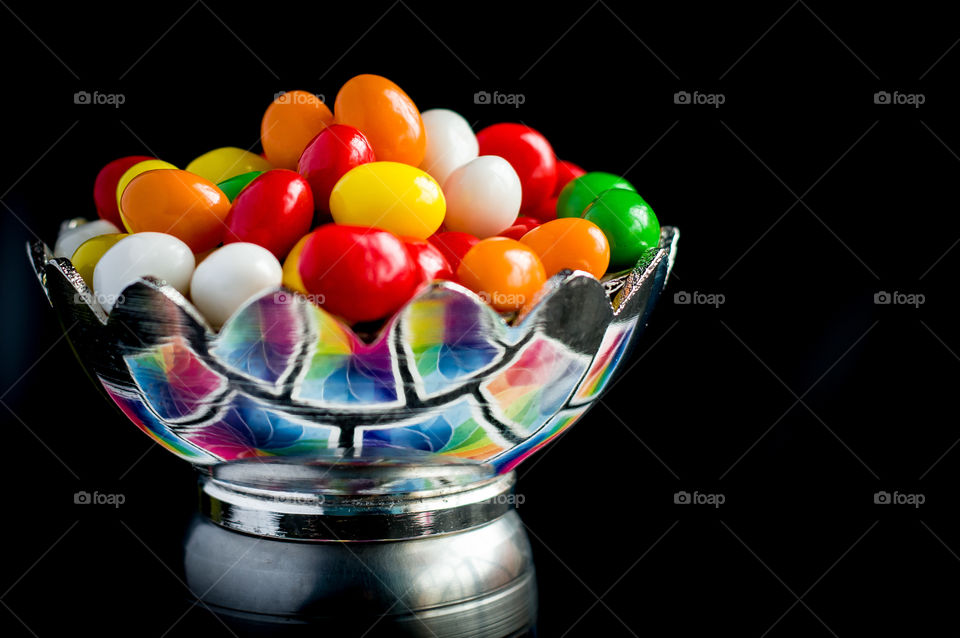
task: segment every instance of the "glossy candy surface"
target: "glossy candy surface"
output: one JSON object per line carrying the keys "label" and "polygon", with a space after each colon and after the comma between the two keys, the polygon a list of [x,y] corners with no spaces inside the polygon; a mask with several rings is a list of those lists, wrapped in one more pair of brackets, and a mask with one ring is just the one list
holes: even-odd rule
{"label": "glossy candy surface", "polygon": [[210,151],[194,159],[187,165],[185,170],[201,176],[215,184],[252,171],[266,171],[272,168],[271,163],[259,155],[236,147],[222,147]]}
{"label": "glossy candy surface", "polygon": [[522,197],[521,182],[513,168],[504,158],[490,155],[483,155],[456,169],[444,182],[444,193],[447,199],[447,212],[443,223],[448,230],[470,233],[480,238],[494,236],[514,223],[520,209]]}
{"label": "glossy candy surface", "polygon": [[345,124],[334,124],[325,128],[308,144],[299,160],[298,171],[308,182],[313,193],[315,210],[329,215],[329,201],[332,190],[341,177],[357,166],[377,160],[370,143],[359,129]]}
{"label": "glossy candy surface", "polygon": [[519,310],[523,305],[532,300],[546,280],[545,269],[536,253],[529,247],[515,240],[501,237],[491,237],[481,241],[468,251],[459,265],[457,273],[458,280],[465,286],[476,293],[487,303],[500,312]]}
{"label": "glossy candy surface", "polygon": [[609,242],[611,266],[617,268],[632,267],[647,250],[658,245],[660,236],[660,225],[654,212],[638,193],[630,190],[614,188],[600,194],[589,206],[583,215],[583,219],[588,220],[600,227]]}
{"label": "glossy candy surface", "polygon": [[253,171],[244,173],[222,181],[216,184],[232,203],[236,199],[237,195],[252,181],[264,171]]}
{"label": "glossy candy surface", "polygon": [[558,196],[564,187],[572,180],[584,175],[587,172],[579,166],[571,162],[557,159],[557,175],[553,195],[554,197]]}
{"label": "glossy candy surface", "polygon": [[601,193],[610,189],[621,189],[635,192],[633,185],[622,177],[609,173],[597,171],[585,174],[570,181],[560,192],[557,203],[557,217],[581,217],[588,205]]}
{"label": "glossy candy surface", "polygon": [[190,293],[194,304],[212,326],[219,327],[241,306],[252,297],[268,289],[281,286],[282,270],[279,262],[270,251],[256,244],[239,242],[226,245],[214,251],[194,270],[190,285]]}
{"label": "glossy candy surface", "polygon": [[103,219],[93,220],[61,232],[57,239],[54,250],[54,256],[70,258],[80,245],[93,237],[106,234],[119,233],[120,229],[112,223]]}
{"label": "glossy candy surface", "polygon": [[74,268],[81,276],[89,288],[93,290],[93,276],[96,265],[104,254],[121,239],[128,236],[126,233],[110,233],[90,238],[81,244],[75,251],[71,257],[71,262]]}
{"label": "glossy candy surface", "polygon": [[128,230],[132,233],[148,231],[171,234],[185,242],[193,252],[203,252],[219,244],[226,230],[224,221],[230,211],[230,202],[220,189],[208,180],[183,170],[151,170],[134,178],[124,190],[121,206]]}
{"label": "glossy candy surface", "polygon": [[296,170],[299,158],[308,143],[326,126],[333,122],[333,115],[325,104],[316,95],[303,91],[295,90],[279,94],[266,110],[261,123],[261,139],[266,159],[275,167]]}
{"label": "glossy candy surface", "polygon": [[513,166],[522,185],[523,197],[521,207],[522,212],[536,210],[543,201],[552,195],[556,181],[556,158],[550,144],[539,132],[525,125],[514,123],[498,123],[477,132],[480,156],[491,155],[503,157]]}
{"label": "glossy candy surface", "polygon": [[541,222],[537,219],[532,217],[519,216],[515,221],[513,225],[498,234],[498,235],[520,241],[519,240],[530,231],[539,226]]}
{"label": "glossy candy surface", "polygon": [[444,220],[447,207],[444,195],[438,183],[426,173],[416,167],[397,162],[377,161],[358,166],[347,173],[335,184],[330,196],[330,211],[335,222],[339,224],[376,227],[387,230],[399,236],[408,236],[425,239],[435,232]]}
{"label": "glossy candy surface", "polygon": [[428,283],[434,280],[454,280],[454,274],[447,260],[439,249],[427,240],[406,237],[401,238],[412,258],[417,265],[420,277],[420,283]]}
{"label": "glossy candy surface", "polygon": [[436,247],[445,258],[450,266],[452,271],[455,275],[464,255],[475,245],[480,241],[477,237],[468,233],[453,231],[443,231],[435,234],[429,237],[428,241]]}
{"label": "glossy candy surface", "polygon": [[121,294],[126,287],[141,277],[152,276],[171,286],[184,295],[188,294],[190,281],[195,265],[195,259],[192,251],[183,241],[169,234],[153,232],[143,232],[124,237],[104,253],[94,269],[94,290],[97,300],[108,314],[117,302],[122,300]]}
{"label": "glossy candy surface", "polygon": [[283,273],[282,278],[282,284],[289,289],[301,293],[305,295],[309,294],[303,283],[302,279],[299,272],[299,262],[303,247],[311,235],[307,234],[300,238],[287,255],[282,266]]}
{"label": "glossy candy surface", "polygon": [[479,153],[479,147],[476,136],[466,119],[454,111],[446,109],[431,109],[421,114],[426,134],[426,145],[424,157],[419,167],[427,172],[441,184],[456,169],[477,157]]}
{"label": "glossy candy surface", "polygon": [[119,212],[123,226],[127,226],[127,222],[124,218],[123,214],[121,198],[126,186],[136,177],[143,173],[154,170],[171,169],[178,169],[175,165],[165,161],[157,159],[149,159],[135,164],[125,171],[118,181],[116,187],[115,196]]}
{"label": "glossy candy surface", "polygon": [[95,179],[93,195],[99,217],[111,222],[119,228],[123,226],[118,207],[117,190],[118,183],[123,174],[134,165],[153,158],[146,156],[128,156],[113,160],[102,168]]}
{"label": "glossy candy surface", "polygon": [[351,321],[364,321],[378,319],[389,315],[401,307],[414,293],[420,282],[420,271],[402,241],[391,233],[373,228],[334,224],[327,224],[313,231],[303,248],[299,264],[299,271],[305,286],[316,302],[330,312]]}
{"label": "glossy candy surface", "polygon": [[336,96],[334,108],[336,122],[353,126],[362,131],[370,142],[378,161],[402,162],[417,167],[423,160],[426,147],[426,137],[420,113],[413,101],[398,85],[380,75],[364,74],[353,77],[343,85]]}
{"label": "glossy candy surface", "polygon": [[232,204],[226,223],[228,229],[223,236],[224,243],[247,242],[259,245],[267,249],[278,259],[283,258],[300,238],[309,231],[314,211],[314,202],[309,184],[299,173],[285,169],[274,169],[265,172],[248,184],[238,195]]}
{"label": "glossy candy surface", "polygon": [[592,222],[581,218],[567,218],[550,221],[531,230],[520,241],[536,252],[544,266],[547,278],[565,269],[586,271],[598,279],[605,275],[610,259],[610,247],[603,231]]}

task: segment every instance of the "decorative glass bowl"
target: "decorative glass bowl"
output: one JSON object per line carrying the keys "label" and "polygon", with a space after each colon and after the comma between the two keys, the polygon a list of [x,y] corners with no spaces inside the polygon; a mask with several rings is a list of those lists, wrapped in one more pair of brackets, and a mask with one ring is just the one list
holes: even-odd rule
{"label": "decorative glass bowl", "polygon": [[370,344],[306,298],[281,288],[268,291],[239,309],[218,332],[212,330],[191,303],[175,290],[149,277],[127,287],[108,318],[68,259],[54,257],[41,241],[27,246],[34,269],[79,358],[92,377],[134,424],[171,452],[199,466],[258,456],[311,456],[332,448],[399,448],[486,462],[503,474],[565,431],[592,405],[640,334],[672,268],[679,232],[665,226],[657,249],[651,249],[631,271],[597,281],[585,273],[565,271],[551,278],[536,300],[509,324],[475,294],[453,282],[436,282],[423,289],[387,322]]}

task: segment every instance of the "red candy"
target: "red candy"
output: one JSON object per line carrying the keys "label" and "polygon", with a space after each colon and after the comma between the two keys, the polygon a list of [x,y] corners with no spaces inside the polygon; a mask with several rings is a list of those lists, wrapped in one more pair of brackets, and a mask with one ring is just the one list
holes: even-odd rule
{"label": "red candy", "polygon": [[403,237],[402,239],[412,258],[418,266],[422,283],[428,283],[436,279],[454,280],[454,274],[447,260],[437,247],[425,240],[409,237]]}
{"label": "red candy", "polygon": [[111,161],[102,168],[95,179],[93,195],[99,217],[115,224],[118,228],[123,229],[124,225],[121,219],[117,205],[117,190],[118,182],[125,172],[135,164],[155,158],[144,156],[128,156]]}
{"label": "red candy", "polygon": [[529,231],[539,226],[541,222],[537,218],[520,216],[518,217],[513,225],[500,233],[499,236],[510,238],[518,241]]}
{"label": "red candy", "polygon": [[333,224],[327,224],[312,232],[303,247],[299,263],[299,273],[307,290],[316,297],[316,302],[329,312],[354,322],[375,320],[389,315],[397,310],[413,295],[420,283],[420,270],[402,241],[389,232],[373,228]]}
{"label": "red candy", "polygon": [[315,208],[319,212],[329,214],[329,200],[331,191],[338,180],[351,169],[359,165],[375,161],[375,157],[371,144],[359,129],[345,124],[334,124],[323,129],[307,146],[300,157],[298,171],[308,181],[313,192]]}
{"label": "red candy", "polygon": [[488,127],[477,133],[480,155],[496,155],[504,158],[513,166],[521,182],[523,196],[521,207],[521,215],[538,209],[542,203],[554,193],[557,177],[556,157],[550,144],[539,132],[525,125],[513,123],[500,123]]}
{"label": "red candy", "polygon": [[570,181],[586,173],[586,171],[574,163],[558,159],[556,163],[557,171],[555,186],[552,197],[556,198],[565,185]]}
{"label": "red candy", "polygon": [[310,230],[314,211],[314,199],[308,182],[296,172],[285,169],[274,169],[265,172],[248,184],[235,198],[226,221],[228,229],[224,237],[224,243],[243,242],[255,243],[271,251],[281,261],[298,240]]}
{"label": "red candy", "polygon": [[445,258],[453,272],[456,273],[464,255],[475,245],[481,240],[469,233],[453,231],[443,231],[435,234],[428,238],[429,242],[436,247]]}

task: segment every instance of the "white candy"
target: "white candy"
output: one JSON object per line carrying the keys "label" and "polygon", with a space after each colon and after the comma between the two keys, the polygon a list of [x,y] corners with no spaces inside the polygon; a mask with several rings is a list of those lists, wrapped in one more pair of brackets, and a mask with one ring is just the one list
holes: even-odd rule
{"label": "white candy", "polygon": [[55,257],[71,258],[73,254],[80,245],[89,239],[101,235],[121,232],[113,223],[103,219],[99,219],[62,231],[59,235],[56,242],[54,252]]}
{"label": "white candy", "polygon": [[477,157],[479,150],[477,138],[467,121],[456,112],[446,109],[432,109],[421,113],[426,135],[426,146],[424,158],[419,167],[428,173],[441,184],[456,169]]}
{"label": "white candy", "polygon": [[219,327],[244,303],[268,289],[281,286],[283,276],[281,264],[271,252],[257,244],[240,242],[228,244],[214,251],[196,267],[190,284],[192,301],[213,327]]}
{"label": "white candy", "polygon": [[489,155],[478,157],[457,169],[442,183],[447,206],[444,224],[447,230],[470,233],[481,239],[496,235],[511,226],[517,218],[521,206],[522,192],[520,179],[510,163],[498,156]]}
{"label": "white candy", "polygon": [[154,232],[141,232],[124,237],[108,250],[98,262],[94,271],[94,290],[97,300],[106,312],[110,312],[119,299],[123,290],[140,277],[151,276],[163,281],[185,295],[189,292],[190,279],[195,267],[195,257],[186,243],[171,235]]}

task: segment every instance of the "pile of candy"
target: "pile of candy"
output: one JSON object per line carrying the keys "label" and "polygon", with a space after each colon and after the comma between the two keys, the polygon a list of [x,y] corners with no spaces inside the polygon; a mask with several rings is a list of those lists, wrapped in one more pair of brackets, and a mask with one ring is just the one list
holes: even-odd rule
{"label": "pile of candy", "polygon": [[454,281],[477,293],[498,312],[509,313],[532,301],[546,279],[564,269],[584,271],[600,279],[610,270],[632,267],[647,249],[658,245],[660,230],[656,215],[628,181],[610,173],[585,171],[574,164],[557,159],[547,139],[529,126],[513,123],[497,123],[476,133],[462,116],[446,108],[420,112],[400,86],[375,74],[351,78],[337,93],[333,113],[317,96],[300,90],[279,94],[265,112],[261,126],[262,155],[232,147],[218,148],[192,160],[184,170],[153,157],[131,156],[111,161],[97,175],[93,193],[100,220],[67,227],[56,241],[55,257],[68,257],[108,314],[126,286],[142,276],[154,276],[188,296],[213,327],[219,327],[244,303],[268,289],[285,285],[349,323],[374,321],[392,315],[426,283],[437,279]]}

